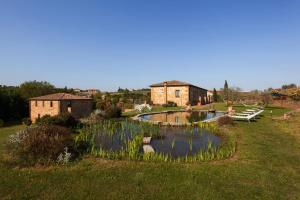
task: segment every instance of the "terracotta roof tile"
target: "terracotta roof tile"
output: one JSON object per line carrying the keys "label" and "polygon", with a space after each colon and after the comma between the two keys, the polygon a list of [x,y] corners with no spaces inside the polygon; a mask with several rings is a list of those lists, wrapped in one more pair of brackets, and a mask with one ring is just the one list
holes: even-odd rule
{"label": "terracotta roof tile", "polygon": [[91,100],[91,98],[84,97],[71,94],[67,93],[54,93],[56,94],[52,94],[36,97],[29,99],[31,100]]}
{"label": "terracotta roof tile", "polygon": [[206,89],[193,85],[189,83],[175,80],[171,80],[173,81],[167,81],[155,84],[150,85],[150,87],[163,87],[166,82],[167,86],[191,86],[199,88],[206,90]]}

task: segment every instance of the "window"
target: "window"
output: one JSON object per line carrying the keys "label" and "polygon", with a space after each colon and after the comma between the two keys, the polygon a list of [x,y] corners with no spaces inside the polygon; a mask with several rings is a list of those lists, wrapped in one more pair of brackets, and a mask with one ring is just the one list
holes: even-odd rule
{"label": "window", "polygon": [[175,116],[175,122],[178,123],[180,122],[179,117],[180,116]]}
{"label": "window", "polygon": [[43,108],[45,105],[43,100],[42,103]]}
{"label": "window", "polygon": [[36,100],[35,102],[35,107],[39,106],[38,105],[38,102]]}
{"label": "window", "polygon": [[70,113],[72,113],[72,102],[70,100],[67,105],[67,111]]}
{"label": "window", "polygon": [[176,98],[180,97],[180,90],[176,90],[175,92],[175,96]]}
{"label": "window", "polygon": [[53,107],[53,103],[54,102],[50,101],[50,107]]}

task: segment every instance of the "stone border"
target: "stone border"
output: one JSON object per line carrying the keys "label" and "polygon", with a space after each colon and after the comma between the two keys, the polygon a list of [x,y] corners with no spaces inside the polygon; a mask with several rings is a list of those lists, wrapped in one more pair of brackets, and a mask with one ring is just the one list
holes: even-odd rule
{"label": "stone border", "polygon": [[[190,123],[191,122],[184,123],[168,122],[154,121],[143,119],[140,117],[147,115],[151,115],[165,113],[182,112],[188,112],[185,110],[181,109],[179,110],[171,110],[159,112],[155,112],[143,113],[137,115],[131,118],[134,119],[132,120],[139,121],[148,122],[154,124],[166,126],[185,126],[199,123],[200,122],[206,122],[208,123],[213,122],[220,118],[221,117],[226,115],[226,112],[220,111],[216,111],[216,112],[225,114],[211,119],[207,119],[207,120]],[[191,111],[208,112],[208,110],[207,110],[193,110]]]}

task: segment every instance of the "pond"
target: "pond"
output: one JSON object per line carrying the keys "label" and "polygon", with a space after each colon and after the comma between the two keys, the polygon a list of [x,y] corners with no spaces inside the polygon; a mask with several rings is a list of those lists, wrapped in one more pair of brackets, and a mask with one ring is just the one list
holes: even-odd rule
{"label": "pond", "polygon": [[161,131],[163,138],[154,138],[150,144],[157,153],[161,153],[170,155],[174,158],[189,156],[192,156],[196,154],[200,151],[206,151],[209,145],[213,148],[216,148],[220,146],[221,140],[219,137],[209,132],[204,129],[199,129],[197,128],[192,132],[185,130],[179,127],[175,128],[163,127]]}
{"label": "pond", "polygon": [[[219,147],[221,143],[221,138],[214,134],[206,128],[201,128],[197,126],[178,127],[160,126],[142,122],[121,122],[121,125],[117,125],[113,131],[108,131],[108,128],[86,128],[94,133],[92,137],[93,141],[94,149],[100,149],[109,152],[123,152],[128,153],[133,149],[139,154],[143,154],[144,146],[146,145],[152,149],[154,153],[167,155],[175,158],[195,155],[200,151],[205,151],[208,149],[215,149]],[[143,144],[142,140],[137,140],[137,139],[142,139],[145,137],[151,137],[151,143]],[[135,140],[138,143],[134,144]]]}
{"label": "pond", "polygon": [[148,121],[165,123],[180,124],[184,124],[209,120],[215,119],[225,114],[222,112],[218,112],[198,111],[193,111],[189,112],[183,111],[170,111],[168,112],[157,113],[149,114],[144,114],[139,116],[140,119],[144,121]]}

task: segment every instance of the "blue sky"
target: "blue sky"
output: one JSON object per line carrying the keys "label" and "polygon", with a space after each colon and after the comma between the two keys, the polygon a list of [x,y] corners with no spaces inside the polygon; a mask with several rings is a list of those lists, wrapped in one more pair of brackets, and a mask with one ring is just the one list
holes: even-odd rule
{"label": "blue sky", "polygon": [[60,0],[37,1],[25,0],[0,0],[0,84],[17,85],[27,80],[46,80],[60,87],[97,88],[103,90],[116,90],[119,86],[130,88],[140,88],[147,87],[151,84],[165,80],[183,80],[207,88],[222,87],[226,78],[231,86],[238,86],[246,90],[278,87],[286,83],[300,83],[300,1],[253,0],[249,1],[214,0],[210,1],[144,0],[119,0],[96,1]]}

